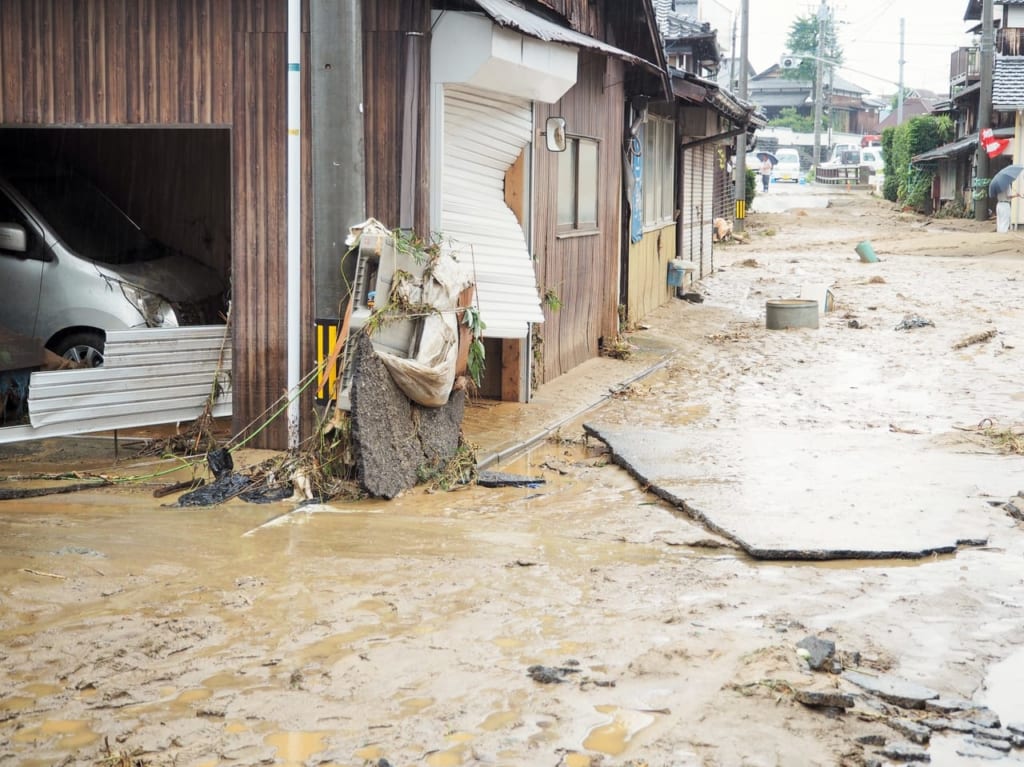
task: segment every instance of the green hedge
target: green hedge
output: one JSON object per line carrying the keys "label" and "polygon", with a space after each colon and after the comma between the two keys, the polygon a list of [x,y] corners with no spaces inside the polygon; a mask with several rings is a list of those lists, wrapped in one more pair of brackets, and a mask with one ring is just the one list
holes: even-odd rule
{"label": "green hedge", "polygon": [[898,127],[884,129],[882,136],[882,144],[885,160],[885,180],[882,194],[887,199],[922,211],[929,196],[934,173],[932,169],[911,166],[911,158],[949,142],[953,136],[953,124],[947,116],[916,116]]}

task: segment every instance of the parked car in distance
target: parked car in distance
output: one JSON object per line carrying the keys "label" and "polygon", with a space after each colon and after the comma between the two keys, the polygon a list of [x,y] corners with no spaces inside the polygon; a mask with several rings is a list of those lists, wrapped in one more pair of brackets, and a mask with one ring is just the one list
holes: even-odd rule
{"label": "parked car in distance", "polygon": [[790,181],[798,183],[801,178],[801,170],[800,157],[798,151],[792,148],[779,148],[773,153],[776,157],[778,161],[774,167],[772,173],[772,181]]}
{"label": "parked car in distance", "polygon": [[878,146],[861,147],[841,148],[838,144],[830,160],[824,165],[829,166],[869,166],[874,174],[884,171],[884,160],[882,148]]}
{"label": "parked car in distance", "polygon": [[114,203],[83,176],[71,169],[0,162],[0,284],[4,285],[5,298],[0,304],[0,326],[19,334],[42,339],[46,347],[63,357],[93,366],[101,365],[106,330],[219,323],[224,306],[225,283],[215,270],[147,235]]}

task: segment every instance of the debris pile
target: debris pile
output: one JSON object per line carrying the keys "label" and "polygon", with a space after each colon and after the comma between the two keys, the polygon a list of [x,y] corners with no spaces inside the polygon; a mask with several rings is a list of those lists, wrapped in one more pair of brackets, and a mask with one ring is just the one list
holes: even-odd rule
{"label": "debris pile", "polygon": [[864,752],[861,763],[868,767],[880,767],[889,760],[900,762],[930,762],[928,748],[933,732],[960,734],[962,738],[956,746],[957,755],[998,760],[1013,749],[1024,749],[1024,723],[1003,725],[995,711],[971,701],[946,696],[928,687],[892,676],[846,667],[860,664],[860,654],[837,654],[834,642],[814,636],[808,636],[796,644],[796,653],[816,675],[828,675],[825,684],[812,683],[803,688],[787,685],[795,700],[806,706],[832,712],[851,711],[862,719],[886,726],[890,732],[881,731],[857,738],[857,747]]}

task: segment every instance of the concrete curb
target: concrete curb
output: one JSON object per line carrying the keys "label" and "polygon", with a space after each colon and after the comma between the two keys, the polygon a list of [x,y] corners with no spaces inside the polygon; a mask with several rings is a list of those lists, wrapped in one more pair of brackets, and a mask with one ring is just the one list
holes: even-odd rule
{"label": "concrete curb", "polygon": [[655,363],[617,384],[598,399],[542,428],[537,432],[507,448],[487,453],[477,457],[477,470],[485,469],[499,462],[507,461],[546,440],[566,424],[591,412],[608,401],[616,391],[651,376],[669,364],[676,354],[670,354]]}

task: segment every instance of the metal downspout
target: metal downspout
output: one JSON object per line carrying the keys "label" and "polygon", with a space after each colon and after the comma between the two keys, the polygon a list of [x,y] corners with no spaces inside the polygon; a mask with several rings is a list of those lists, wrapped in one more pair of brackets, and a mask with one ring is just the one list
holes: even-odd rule
{"label": "metal downspout", "polygon": [[287,17],[287,185],[286,189],[287,267],[287,388],[289,400],[287,410],[288,447],[293,450],[299,443],[299,433],[301,362],[301,190],[301,148],[300,137],[301,115],[301,0],[288,0]]}

